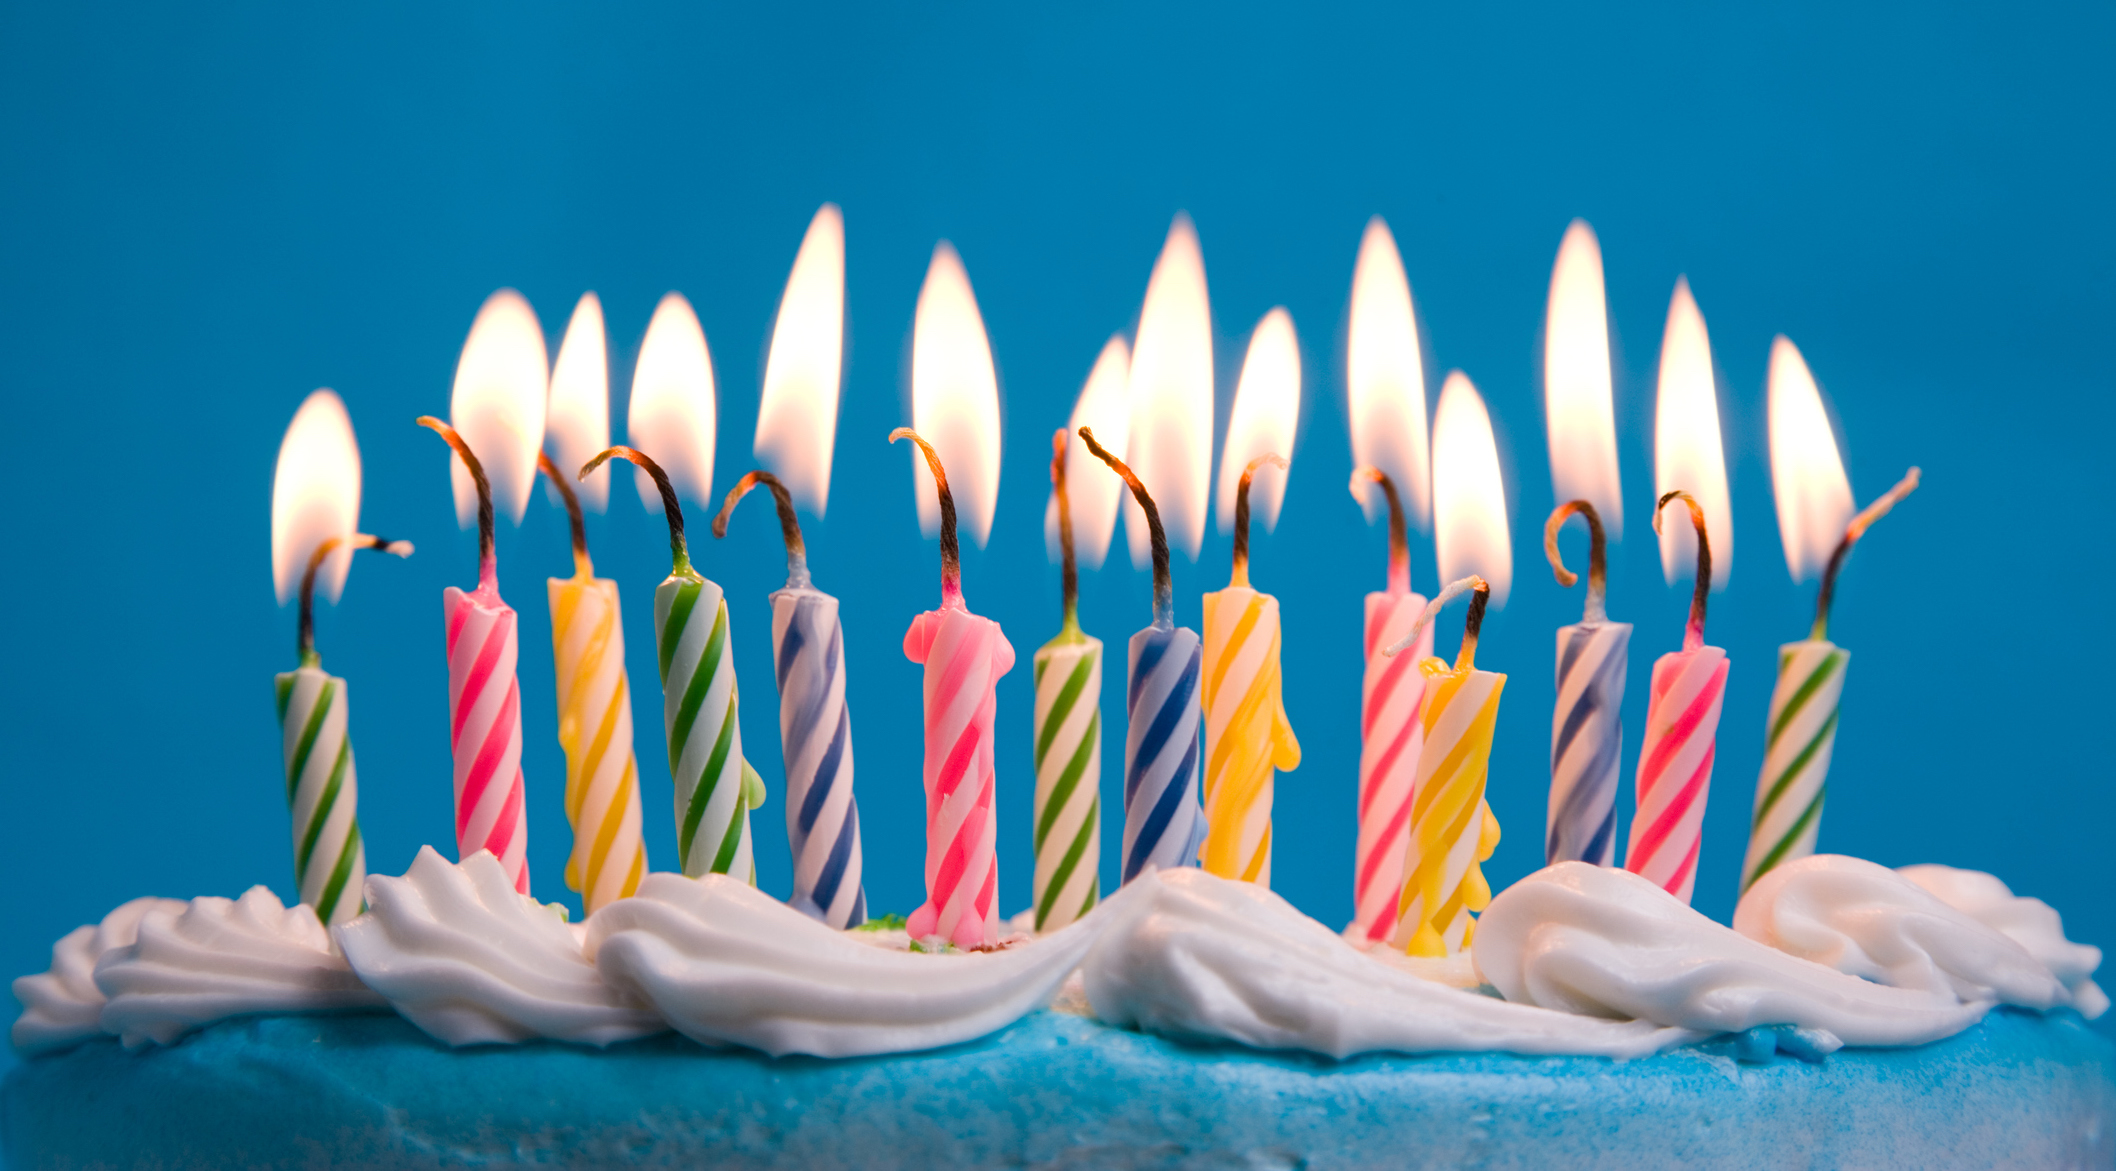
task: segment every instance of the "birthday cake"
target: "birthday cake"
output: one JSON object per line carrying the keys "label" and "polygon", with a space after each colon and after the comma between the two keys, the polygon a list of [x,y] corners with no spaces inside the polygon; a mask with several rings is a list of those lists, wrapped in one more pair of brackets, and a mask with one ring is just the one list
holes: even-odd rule
{"label": "birthday cake", "polygon": [[[1353,482],[1387,497],[1390,587],[1367,600],[1355,918],[1340,931],[1271,892],[1272,779],[1302,756],[1281,704],[1278,603],[1247,578],[1251,481],[1287,464],[1276,452],[1229,450],[1235,573],[1203,601],[1202,635],[1174,622],[1167,535],[1145,479],[1079,421],[1053,438],[1054,515],[1067,605],[1062,632],[1035,654],[1036,874],[1032,907],[1009,920],[996,906],[995,687],[1017,656],[997,623],[964,603],[947,460],[926,435],[906,427],[939,520],[943,601],[912,621],[902,652],[924,675],[925,901],[905,917],[868,916],[837,603],[810,580],[792,491],[772,473],[750,472],[724,500],[714,532],[754,486],[771,490],[787,549],[788,584],[770,597],[794,889],[784,901],[758,889],[750,814],[765,796],[743,748],[726,597],[690,564],[678,485],[694,436],[656,412],[671,348],[703,337],[680,299],[663,302],[642,346],[632,408],[657,456],[606,439],[540,454],[541,335],[524,301],[488,302],[458,373],[457,427],[422,417],[449,444],[480,533],[478,587],[444,592],[458,860],[426,846],[402,875],[366,874],[343,681],[321,670],[310,600],[357,548],[410,549],[356,532],[357,499],[331,498],[326,480],[358,464],[344,407],[322,391],[295,416],[274,488],[274,563],[283,595],[300,596],[300,665],[277,688],[299,897],[138,898],[58,941],[48,971],[15,980],[17,1066],[0,1087],[0,1147],[13,1167],[785,1167],[2104,1167],[2116,1162],[2116,1048],[2085,1023],[2105,1013],[2097,949],[2067,939],[2058,911],[1986,874],[1934,865],[1895,868],[1814,850],[1846,653],[1824,638],[1832,584],[1852,541],[1917,483],[1916,474],[1837,530],[1812,637],[1782,654],[1741,899],[1729,926],[1690,907],[1728,656],[1703,641],[1714,497],[1670,490],[1694,526],[1696,585],[1684,646],[1654,664],[1624,866],[1615,865],[1622,694],[1630,628],[1604,614],[1604,535],[1593,503],[1572,500],[1550,517],[1545,540],[1559,582],[1558,527],[1578,513],[1592,535],[1585,619],[1560,631],[1546,867],[1495,893],[1482,871],[1500,837],[1484,788],[1506,676],[1476,665],[1490,583],[1472,573],[1427,600],[1410,592],[1398,478],[1362,465]],[[517,514],[539,467],[569,506],[577,574],[549,585],[579,922],[530,894],[515,613],[498,594],[494,499]],[[652,611],[678,838],[672,872],[647,867],[615,584],[595,577],[573,488],[613,457],[638,465],[669,522],[672,565]],[[1074,456],[1137,502],[1154,570],[1153,621],[1128,644],[1119,884],[1100,889],[1101,645],[1078,626],[1066,468]],[[480,338],[535,338],[530,393],[505,410],[461,401]],[[1467,598],[1462,646],[1452,664],[1430,656],[1434,616]],[[935,272],[969,291],[950,251]]]}

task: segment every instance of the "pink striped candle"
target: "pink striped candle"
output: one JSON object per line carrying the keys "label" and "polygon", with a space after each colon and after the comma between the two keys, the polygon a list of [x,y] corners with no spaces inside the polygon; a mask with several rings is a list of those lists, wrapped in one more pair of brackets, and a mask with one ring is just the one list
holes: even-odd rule
{"label": "pink striped candle", "polygon": [[[1361,467],[1352,474],[1351,491],[1360,500],[1364,483],[1379,484],[1389,504],[1389,558],[1386,590],[1366,594],[1357,841],[1355,856],[1355,918],[1345,930],[1346,937],[1361,946],[1386,940],[1395,928],[1405,856],[1409,843],[1413,783],[1423,742],[1423,717],[1427,674],[1419,664],[1432,655],[1432,624],[1418,625],[1428,599],[1411,591],[1407,530],[1401,502],[1392,480],[1377,468]],[[1416,632],[1408,652],[1389,657],[1384,649]]]}
{"label": "pink striped candle", "polygon": [[516,613],[498,596],[491,489],[480,462],[453,428],[435,418],[421,417],[417,422],[440,433],[461,458],[477,488],[480,560],[478,588],[467,593],[452,585],[444,590],[457,844],[459,859],[485,849],[495,856],[518,891],[529,893],[519,684],[516,673],[518,650]]}
{"label": "pink striped candle", "polygon": [[908,428],[899,428],[890,439],[909,438],[923,450],[939,496],[943,596],[940,608],[917,615],[905,637],[906,657],[924,667],[924,783],[927,822],[926,901],[909,918],[906,931],[915,940],[938,938],[963,950],[996,946],[998,941],[994,727],[997,681],[1014,665],[1015,653],[996,622],[970,613],[961,591],[954,503],[939,456],[926,441]]}
{"label": "pink striped candle", "polygon": [[1702,643],[1706,604],[1711,584],[1711,558],[1703,510],[1689,494],[1678,490],[1662,495],[1655,512],[1655,529],[1660,530],[1660,510],[1677,498],[1688,506],[1697,537],[1697,578],[1682,650],[1662,656],[1652,671],[1648,713],[1636,779],[1637,811],[1632,823],[1625,868],[1649,879],[1687,903],[1692,897],[1701,842],[1701,832],[1729,663],[1725,650]]}

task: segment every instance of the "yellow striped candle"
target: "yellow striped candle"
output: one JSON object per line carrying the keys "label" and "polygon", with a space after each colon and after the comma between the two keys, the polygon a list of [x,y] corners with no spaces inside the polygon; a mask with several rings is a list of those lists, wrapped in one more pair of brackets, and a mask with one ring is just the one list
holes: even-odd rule
{"label": "yellow striped candle", "polygon": [[539,467],[560,494],[569,515],[576,573],[571,579],[547,579],[555,658],[559,740],[568,758],[564,808],[575,839],[565,872],[566,886],[582,895],[585,914],[635,892],[648,867],[641,829],[640,801],[617,585],[613,580],[596,578],[587,551],[581,507],[574,490],[547,455],[539,455]]}
{"label": "yellow striped candle", "polygon": [[1237,488],[1232,576],[1227,589],[1204,595],[1203,692],[1207,754],[1205,781],[1206,836],[1199,861],[1204,869],[1220,876],[1270,886],[1271,816],[1275,771],[1296,769],[1302,753],[1282,707],[1279,601],[1248,586],[1249,487],[1255,470],[1267,462],[1285,468],[1284,458],[1266,454],[1247,465]]}
{"label": "yellow striped candle", "polygon": [[[1480,869],[1499,842],[1500,830],[1484,799],[1497,712],[1507,676],[1475,669],[1473,656],[1490,587],[1473,575],[1449,584],[1427,607],[1418,624],[1422,628],[1450,599],[1473,590],[1463,641],[1453,668],[1428,674],[1424,714],[1424,743],[1418,763],[1397,925],[1390,944],[1415,956],[1442,957],[1463,951],[1473,939],[1473,914],[1488,905],[1492,892]],[[1415,630],[1389,649],[1394,654],[1410,649]]]}

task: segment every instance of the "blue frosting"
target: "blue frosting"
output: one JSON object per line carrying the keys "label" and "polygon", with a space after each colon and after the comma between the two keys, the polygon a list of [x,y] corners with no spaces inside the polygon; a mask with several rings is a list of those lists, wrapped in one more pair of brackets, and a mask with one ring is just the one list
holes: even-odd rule
{"label": "blue frosting", "polygon": [[670,1035],[599,1052],[551,1044],[450,1051],[392,1015],[258,1018],[223,1022],[168,1048],[129,1053],[108,1039],[20,1063],[0,1087],[0,1142],[14,1167],[156,1164],[161,1167],[498,1166],[1089,1167],[1577,1167],[2108,1166],[2116,1155],[2116,1049],[2067,1010],[2046,1016],[2002,1010],[1954,1039],[1911,1050],[1843,1050],[1816,1063],[1799,1038],[1764,1029],[1635,1062],[1490,1054],[1321,1060],[1302,1055],[1183,1045],[1046,1012],[972,1045],[900,1057],[834,1061],[709,1050]]}

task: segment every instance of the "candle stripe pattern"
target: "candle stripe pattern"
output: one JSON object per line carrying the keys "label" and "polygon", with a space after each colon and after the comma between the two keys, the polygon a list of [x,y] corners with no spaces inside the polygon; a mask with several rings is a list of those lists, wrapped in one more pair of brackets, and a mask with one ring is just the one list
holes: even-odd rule
{"label": "candle stripe pattern", "polygon": [[1233,586],[1204,597],[1204,658],[1203,703],[1208,753],[1204,782],[1207,833],[1201,858],[1203,868],[1214,874],[1270,886],[1271,814],[1276,770],[1297,768],[1301,751],[1282,707],[1279,604],[1274,597],[1243,587]]}
{"label": "candle stripe pattern", "polygon": [[1415,956],[1438,957],[1459,953],[1473,940],[1472,913],[1482,911],[1492,896],[1479,864],[1489,859],[1499,840],[1499,827],[1484,801],[1497,713],[1507,675],[1471,669],[1439,671],[1428,678],[1424,717],[1424,741],[1416,774],[1409,845],[1392,944]]}
{"label": "candle stripe pattern", "polygon": [[925,873],[928,897],[906,923],[913,940],[939,936],[963,950],[995,946],[998,940],[994,728],[997,681],[1014,665],[1015,653],[996,622],[972,614],[957,605],[919,615],[907,633],[904,650],[912,662],[924,665],[924,779],[928,828]]}
{"label": "candle stripe pattern", "polygon": [[349,713],[345,682],[312,665],[275,676],[277,708],[283,732],[283,753],[292,823],[296,875],[300,897],[326,926],[346,922],[360,914],[365,876],[364,846],[356,819],[357,787],[349,734]]}
{"label": "candle stripe pattern", "polygon": [[1729,665],[1724,649],[1703,646],[1662,656],[1653,669],[1648,716],[1635,783],[1638,807],[1631,830],[1625,866],[1688,903],[1693,892],[1716,739]]}
{"label": "candle stripe pattern", "polygon": [[517,614],[498,597],[489,580],[472,594],[451,586],[444,590],[457,840],[459,860],[486,849],[498,859],[517,892],[529,893],[519,685],[517,676],[518,646]]}
{"label": "candle stripe pattern", "polygon": [[780,733],[787,780],[786,819],[794,867],[793,907],[839,930],[866,922],[859,816],[853,790],[854,764],[838,599],[812,589],[787,588],[772,594],[774,660],[780,699]]}
{"label": "candle stripe pattern", "polygon": [[575,837],[565,873],[567,887],[582,894],[586,914],[635,892],[646,870],[628,678],[625,669],[617,585],[611,580],[587,577],[548,580],[555,658],[559,740],[568,760],[564,807]]}
{"label": "candle stripe pattern", "polygon": [[1074,633],[1071,641],[1054,640],[1039,650],[1034,660],[1034,753],[1036,784],[1034,796],[1034,898],[1036,930],[1051,931],[1074,922],[1094,906],[1099,896],[1100,696],[1103,647],[1099,640]]}
{"label": "candle stripe pattern", "polygon": [[1190,628],[1148,628],[1135,633],[1128,647],[1127,725],[1124,783],[1125,824],[1120,879],[1124,883],[1153,870],[1195,865],[1207,831],[1198,795],[1202,721],[1200,695],[1202,641]]}
{"label": "candle stripe pattern", "polygon": [[720,586],[693,574],[668,577],[655,592],[655,620],[669,762],[674,786],[679,865],[686,876],[725,873],[755,885],[749,810],[761,802],[761,785],[743,757],[738,717],[738,697],[732,659],[727,606]]}
{"label": "candle stripe pattern", "polygon": [[1551,780],[1546,837],[1546,862],[1581,861],[1605,867],[1615,864],[1616,800],[1622,738],[1621,703],[1625,686],[1630,623],[1595,622],[1564,626],[1557,633],[1556,699],[1552,717]]}
{"label": "candle stripe pattern", "polygon": [[1742,876],[1742,891],[1777,865],[1813,854],[1838,721],[1839,702],[1850,653],[1824,640],[1807,640],[1781,646],[1778,673],[1767,720],[1766,756],[1759,777],[1751,836]]}
{"label": "candle stripe pattern", "polygon": [[1358,798],[1358,835],[1355,856],[1355,917],[1345,935],[1359,945],[1387,940],[1396,927],[1417,765],[1424,738],[1423,716],[1427,673],[1419,666],[1432,654],[1432,625],[1419,628],[1415,645],[1392,657],[1382,652],[1409,633],[1426,606],[1427,599],[1413,592],[1370,592],[1365,599],[1364,658],[1366,664],[1362,689],[1360,779]]}

